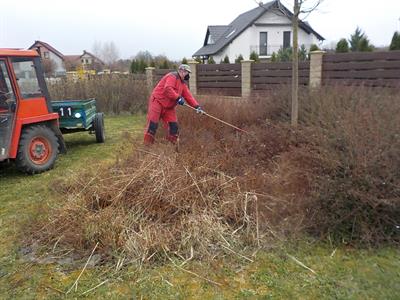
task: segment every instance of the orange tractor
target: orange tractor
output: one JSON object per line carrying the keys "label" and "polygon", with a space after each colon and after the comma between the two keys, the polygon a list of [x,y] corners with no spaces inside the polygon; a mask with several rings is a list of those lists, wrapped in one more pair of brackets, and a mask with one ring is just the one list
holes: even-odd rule
{"label": "orange tractor", "polygon": [[40,57],[36,51],[27,50],[0,49],[0,161],[11,159],[15,161],[18,169],[31,174],[43,172],[53,167],[58,154],[66,151],[64,140],[59,127],[59,114],[54,112],[52,106],[43,73]]}

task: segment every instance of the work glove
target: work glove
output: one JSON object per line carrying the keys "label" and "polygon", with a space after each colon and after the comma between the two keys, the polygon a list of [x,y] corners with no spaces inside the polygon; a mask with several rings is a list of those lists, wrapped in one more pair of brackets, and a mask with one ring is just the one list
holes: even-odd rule
{"label": "work glove", "polygon": [[185,103],[185,99],[183,97],[179,97],[177,100],[177,104],[182,105],[186,104]]}
{"label": "work glove", "polygon": [[201,114],[205,114],[205,111],[199,106],[197,106],[196,109],[196,113]]}

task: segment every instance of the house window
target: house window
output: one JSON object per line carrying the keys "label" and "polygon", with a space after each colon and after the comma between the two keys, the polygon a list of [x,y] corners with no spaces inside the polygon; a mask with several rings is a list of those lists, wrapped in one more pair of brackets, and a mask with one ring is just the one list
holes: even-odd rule
{"label": "house window", "polygon": [[49,59],[49,52],[45,51],[47,52],[42,53],[44,54],[44,58],[47,59]]}
{"label": "house window", "polygon": [[285,49],[290,47],[291,33],[290,31],[284,31],[283,36],[283,48]]}
{"label": "house window", "polygon": [[259,51],[259,55],[267,55],[268,51],[267,52],[267,47],[268,33],[266,32],[260,32],[260,38]]}

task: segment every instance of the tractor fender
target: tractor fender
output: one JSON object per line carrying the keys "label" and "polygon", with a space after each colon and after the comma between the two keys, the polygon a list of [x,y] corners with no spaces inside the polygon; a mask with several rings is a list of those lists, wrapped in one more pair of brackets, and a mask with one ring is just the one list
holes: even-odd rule
{"label": "tractor fender", "polygon": [[58,140],[59,146],[59,153],[64,154],[68,153],[67,152],[67,150],[65,142],[60,129],[58,125],[58,121],[50,121],[49,124],[52,129],[55,133],[56,136]]}
{"label": "tractor fender", "polygon": [[27,126],[39,124],[42,124],[47,126],[50,127],[55,134],[57,138],[59,145],[59,153],[63,154],[67,153],[67,150],[65,142],[63,136],[59,127],[59,124],[57,120],[48,120],[50,121],[46,121],[32,124],[27,124],[22,127],[23,128]]}

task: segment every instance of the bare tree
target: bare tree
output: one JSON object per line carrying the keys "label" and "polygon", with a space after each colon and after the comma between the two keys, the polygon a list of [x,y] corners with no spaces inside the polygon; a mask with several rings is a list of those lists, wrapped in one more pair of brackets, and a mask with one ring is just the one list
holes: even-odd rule
{"label": "bare tree", "polygon": [[113,41],[106,43],[103,45],[102,54],[103,61],[111,68],[116,62],[119,58],[119,52],[117,48],[114,43]]}
{"label": "bare tree", "polygon": [[95,41],[93,44],[92,48],[92,52],[96,57],[101,58],[102,54],[102,47],[103,47],[101,42],[99,41]]}
{"label": "bare tree", "polygon": [[[307,14],[303,20],[323,2],[323,0],[294,0],[294,4],[292,20],[293,36],[292,69],[292,94],[291,117],[291,122],[292,126],[297,126],[298,122],[298,66],[298,30],[299,18],[300,14]],[[302,20],[299,21],[302,22]]]}
{"label": "bare tree", "polygon": [[98,41],[95,41],[93,45],[92,50],[93,54],[99,58],[110,68],[112,68],[119,58],[119,51],[113,41],[103,43]]}

